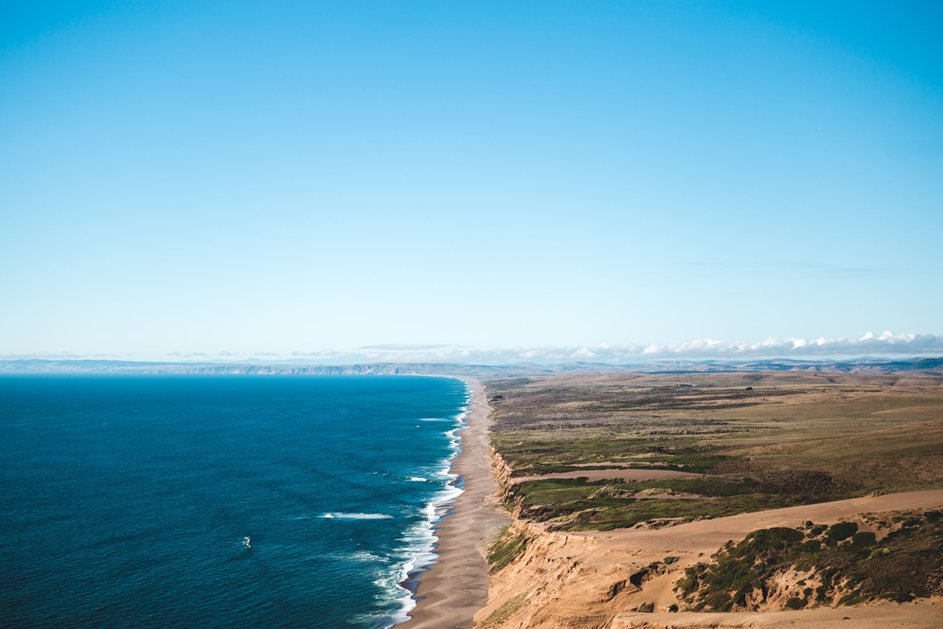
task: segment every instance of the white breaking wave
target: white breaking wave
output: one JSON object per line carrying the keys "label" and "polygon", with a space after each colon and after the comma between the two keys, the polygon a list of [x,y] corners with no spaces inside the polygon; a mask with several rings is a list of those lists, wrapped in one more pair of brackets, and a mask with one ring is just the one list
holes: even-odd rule
{"label": "white breaking wave", "polygon": [[390,563],[390,558],[381,556],[368,552],[370,551],[360,551],[353,553],[346,558],[358,561],[360,561],[375,563]]}
{"label": "white breaking wave", "polygon": [[[434,527],[440,519],[440,509],[453,502],[464,490],[451,484],[446,484],[422,510],[424,517],[422,521],[409,529],[400,540],[405,545],[397,550],[397,554],[403,559],[395,563],[391,571],[375,582],[393,593],[401,606],[399,612],[394,614],[390,624],[383,624],[384,629],[410,620],[408,614],[417,604],[409,591],[402,585],[413,571],[433,565],[437,557],[433,550],[438,539],[434,532]],[[457,433],[467,427],[466,419],[470,408],[471,388],[466,384],[467,401],[458,415],[450,420],[454,422],[455,427],[445,433],[450,439],[449,454],[441,463],[441,472],[435,475],[449,479],[449,483],[458,480],[459,476],[450,472],[452,461],[461,452],[460,439]]]}
{"label": "white breaking wave", "polygon": [[409,477],[408,479],[409,481],[418,482],[426,482],[427,480],[426,478],[420,477]]}
{"label": "white breaking wave", "polygon": [[326,513],[321,516],[322,518],[333,519],[352,519],[359,520],[382,519],[392,519],[393,515],[383,514],[359,513]]}

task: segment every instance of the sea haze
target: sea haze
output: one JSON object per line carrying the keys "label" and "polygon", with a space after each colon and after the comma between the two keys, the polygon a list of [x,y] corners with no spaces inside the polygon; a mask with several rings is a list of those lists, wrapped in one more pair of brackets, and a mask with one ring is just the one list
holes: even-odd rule
{"label": "sea haze", "polygon": [[403,620],[413,601],[399,584],[409,571],[431,560],[433,506],[459,493],[446,469],[457,448],[455,433],[462,423],[469,392],[460,380],[428,377],[152,376],[56,376],[0,377],[0,528],[4,539],[0,547],[0,616],[8,627],[386,627]]}

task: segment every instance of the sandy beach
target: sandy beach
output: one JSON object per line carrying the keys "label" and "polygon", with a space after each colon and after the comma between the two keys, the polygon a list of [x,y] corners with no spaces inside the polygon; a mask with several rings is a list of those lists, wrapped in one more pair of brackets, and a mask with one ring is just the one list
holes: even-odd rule
{"label": "sandy beach", "polygon": [[419,602],[410,615],[412,619],[398,626],[410,629],[462,629],[473,626],[473,615],[486,604],[490,582],[485,557],[487,549],[503,526],[511,523],[511,517],[489,498],[497,486],[490,474],[490,449],[487,439],[488,417],[490,412],[482,385],[476,380],[465,380],[472,389],[471,409],[467,419],[468,427],[460,433],[462,451],[453,461],[451,471],[464,478],[464,492],[455,500],[452,513],[437,527],[438,542],[436,563],[420,577],[416,596]]}

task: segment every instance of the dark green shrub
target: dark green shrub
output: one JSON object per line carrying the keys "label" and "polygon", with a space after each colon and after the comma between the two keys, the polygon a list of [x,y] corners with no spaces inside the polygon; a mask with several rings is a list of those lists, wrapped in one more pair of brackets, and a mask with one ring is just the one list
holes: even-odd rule
{"label": "dark green shrub", "polygon": [[798,610],[804,608],[807,604],[807,600],[796,597],[792,597],[786,602],[785,607],[794,610]]}
{"label": "dark green shrub", "polygon": [[697,583],[695,579],[686,577],[687,578],[683,578],[676,582],[676,586],[681,589],[684,594],[686,594],[695,588]]}
{"label": "dark green shrub", "polygon": [[853,522],[840,522],[830,526],[826,534],[827,539],[831,542],[840,542],[853,536],[858,531],[858,524]]}
{"label": "dark green shrub", "polygon": [[876,543],[876,535],[872,532],[857,532],[852,537],[852,544],[858,547],[865,547],[873,545]]}
{"label": "dark green shrub", "polygon": [[786,527],[778,527],[774,528],[757,530],[749,534],[744,541],[737,545],[736,554],[741,557],[758,554],[768,550],[783,550],[787,544],[791,544],[802,540],[804,536],[800,531]]}
{"label": "dark green shrub", "polygon": [[853,606],[867,601],[869,597],[865,595],[861,595],[859,591],[856,591],[848,595],[847,595],[839,600],[838,605],[847,606]]}
{"label": "dark green shrub", "polygon": [[815,553],[821,550],[822,545],[820,541],[816,540],[809,540],[805,542],[800,546],[801,552],[806,553]]}

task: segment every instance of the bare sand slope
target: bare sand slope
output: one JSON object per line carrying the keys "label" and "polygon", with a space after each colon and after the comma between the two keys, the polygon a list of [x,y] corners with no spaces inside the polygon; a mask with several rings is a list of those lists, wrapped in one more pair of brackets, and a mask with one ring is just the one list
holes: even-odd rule
{"label": "bare sand slope", "polygon": [[[657,530],[639,529],[567,534],[549,533],[539,526],[525,523],[514,525],[517,531],[533,538],[523,554],[494,578],[487,606],[475,616],[479,622],[492,618],[489,629],[508,627],[535,629],[579,628],[588,627],[603,629],[611,627],[618,617],[623,629],[633,626],[625,623],[635,617],[623,615],[643,603],[652,603],[656,612],[667,611],[668,606],[679,602],[672,588],[688,566],[706,560],[729,540],[739,541],[754,530],[779,526],[797,527],[807,520],[826,525],[862,513],[943,507],[943,489],[862,498],[699,521]],[[648,567],[654,562],[661,561],[667,556],[677,557],[675,562],[654,571]],[[814,620],[820,609],[798,611],[804,620]],[[682,620],[686,614],[666,614],[673,622]],[[655,614],[641,614],[648,621],[653,621]],[[507,620],[497,623],[492,621],[505,615]],[[907,607],[894,605],[890,609],[903,609]],[[826,616],[832,612],[821,610]]]}
{"label": "bare sand slope", "polygon": [[659,530],[642,530],[632,529],[601,533],[594,532],[569,534],[574,537],[593,539],[608,548],[630,548],[641,551],[667,551],[711,554],[728,541],[738,541],[754,530],[781,526],[798,527],[807,519],[817,523],[830,523],[862,513],[894,511],[910,509],[924,509],[943,505],[943,490],[926,491],[891,494],[773,510],[699,521]]}
{"label": "bare sand slope", "polygon": [[438,531],[437,561],[430,570],[420,577],[417,594],[420,599],[409,620],[400,626],[409,629],[463,629],[473,625],[473,615],[485,604],[489,583],[489,567],[485,559],[487,548],[499,533],[501,528],[511,522],[509,515],[489,498],[497,486],[490,473],[490,447],[487,440],[488,417],[490,412],[481,384],[477,381],[467,380],[473,391],[472,406],[468,419],[468,428],[460,432],[462,452],[453,462],[451,472],[463,476],[465,491],[455,501],[453,513],[443,521]]}
{"label": "bare sand slope", "polygon": [[741,629],[750,627],[760,629],[882,629],[889,628],[924,629],[937,629],[943,626],[943,600],[935,598],[906,604],[884,603],[874,606],[850,608],[845,607],[795,611],[726,613],[659,613],[653,614],[625,613],[617,615],[610,629]]}
{"label": "bare sand slope", "polygon": [[510,482],[517,483],[527,481],[553,479],[569,479],[583,477],[592,482],[607,479],[621,479],[627,481],[637,481],[660,480],[683,478],[693,478],[701,476],[699,474],[654,468],[650,469],[633,469],[621,470],[617,469],[576,471],[512,478]]}

